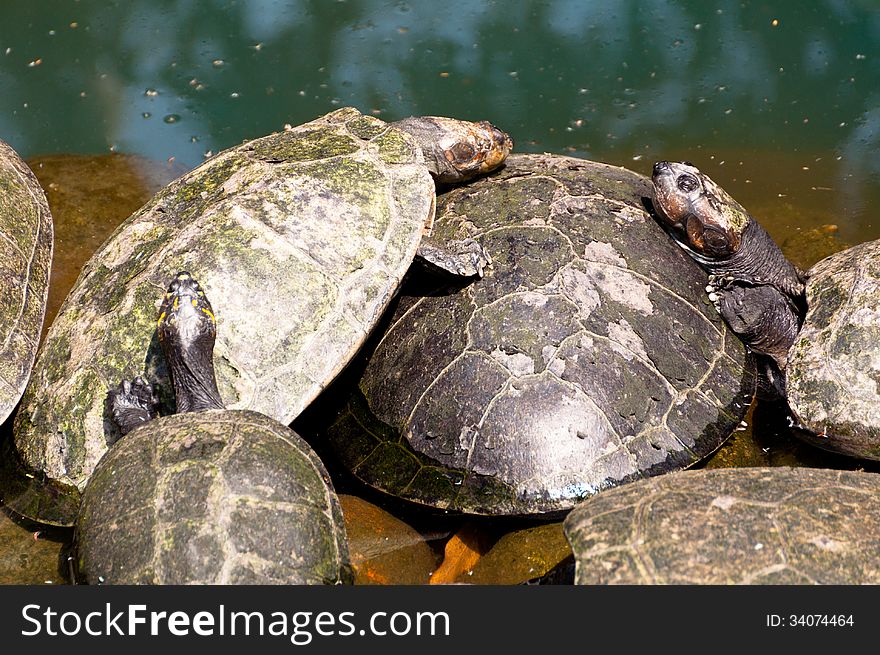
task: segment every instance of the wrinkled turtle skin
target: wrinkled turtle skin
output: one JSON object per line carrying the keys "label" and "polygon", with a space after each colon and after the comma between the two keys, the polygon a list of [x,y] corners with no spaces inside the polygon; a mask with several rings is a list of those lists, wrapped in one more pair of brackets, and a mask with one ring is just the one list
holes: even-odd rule
{"label": "wrinkled turtle skin", "polygon": [[575,582],[581,584],[880,584],[880,475],[874,473],[782,467],[684,471],[641,481],[596,495],[573,510],[563,524],[576,559]]}
{"label": "wrinkled turtle skin", "polygon": [[787,386],[789,406],[806,432],[799,430],[797,434],[814,445],[851,456],[880,460],[880,288],[880,240],[861,244],[820,261],[808,271],[806,295],[808,310],[802,327],[788,354]]}
{"label": "wrinkled turtle skin", "polygon": [[119,435],[105,408],[106,392],[120,380],[142,375],[158,386],[164,415],[173,412],[173,396],[154,335],[157,300],[168,278],[181,269],[197,270],[206,293],[217,300],[219,337],[214,355],[220,392],[225,407],[260,411],[287,425],[330,382],[354,354],[395,293],[434,215],[435,187],[422,150],[410,134],[346,107],[303,125],[225,150],[164,188],[119,227],[86,266],[50,330],[14,425],[15,479],[42,480],[42,486],[6,484],[5,500],[18,513],[48,523],[71,524],[81,491],[98,460]]}
{"label": "wrinkled turtle skin", "polygon": [[709,272],[709,297],[730,326],[755,353],[772,358],[763,369],[758,391],[771,400],[788,400],[794,433],[813,445],[851,456],[880,460],[880,298],[880,241],[863,244],[828,257],[804,273],[792,264],[755,219],[706,175],[689,163],[658,162],[653,167],[654,205],[658,217],[683,248]]}
{"label": "wrinkled turtle skin", "polygon": [[798,332],[804,313],[804,274],[788,260],[764,228],[736,201],[707,175],[688,162],[661,161],[654,164],[652,174],[654,192],[652,202],[656,217],[678,244],[709,273],[708,296],[728,325],[759,358],[759,397],[775,400],[785,397],[785,372],[788,351]]}
{"label": "wrinkled turtle skin", "polygon": [[527,514],[563,511],[603,488],[689,466],[718,447],[742,419],[753,395],[755,380],[754,362],[707,301],[704,274],[662,231],[643,207],[652,190],[648,179],[624,169],[578,159],[548,155],[511,155],[502,171],[439,196],[434,237],[450,239],[476,238],[494,261],[484,278],[462,288],[438,288],[424,295],[403,295],[349,402],[327,434],[345,465],[360,479],[393,495],[440,508],[480,514]]}
{"label": "wrinkled turtle skin", "polygon": [[53,246],[53,228],[52,219],[45,195],[33,173],[8,144],[0,140],[0,247],[0,422],[5,421],[21,397],[27,383],[36,354],[45,313]]}
{"label": "wrinkled turtle skin", "polygon": [[310,447],[290,429],[259,413],[243,410],[213,410],[160,417],[140,426],[117,442],[99,462],[84,492],[76,532],[79,574],[90,584],[311,584],[351,582],[352,576],[342,513],[326,469]]}

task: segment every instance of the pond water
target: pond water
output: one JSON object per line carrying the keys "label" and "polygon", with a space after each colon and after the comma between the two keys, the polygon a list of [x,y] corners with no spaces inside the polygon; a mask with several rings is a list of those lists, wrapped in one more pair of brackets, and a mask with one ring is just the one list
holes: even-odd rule
{"label": "pond water", "polygon": [[[34,2],[6,3],[0,23],[0,135],[33,165],[51,200],[58,226],[50,312],[55,310],[87,257],[120,221],[165,181],[225,148],[348,105],[389,120],[420,113],[490,120],[514,136],[517,152],[551,152],[604,161],[647,173],[655,159],[688,159],[707,172],[758,218],[789,254],[805,267],[836,248],[880,237],[880,225],[871,209],[880,206],[880,11],[869,1],[761,2],[518,0],[437,3],[371,0],[247,1],[130,0],[123,2]],[[707,465],[805,464],[870,470],[873,465],[817,452],[792,439],[758,407],[747,431],[737,433]],[[3,522],[0,543],[0,568],[21,560],[19,536],[29,536],[34,526]],[[448,520],[438,526],[414,519],[438,561],[447,538],[462,525]],[[61,566],[41,576],[30,571],[19,581],[57,580]],[[349,480],[339,479],[344,492],[378,499]],[[66,537],[52,533],[57,553],[61,551]],[[492,540],[506,532],[492,526]]]}

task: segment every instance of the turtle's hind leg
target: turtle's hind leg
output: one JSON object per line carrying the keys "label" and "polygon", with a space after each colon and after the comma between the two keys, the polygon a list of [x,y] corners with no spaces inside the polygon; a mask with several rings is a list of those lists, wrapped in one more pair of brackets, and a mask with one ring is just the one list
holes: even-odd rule
{"label": "turtle's hind leg", "polygon": [[111,414],[120,431],[122,437],[143,423],[151,420],[157,416],[158,397],[152,386],[138,376],[134,381],[123,380],[116,389],[111,389],[108,393],[108,402]]}

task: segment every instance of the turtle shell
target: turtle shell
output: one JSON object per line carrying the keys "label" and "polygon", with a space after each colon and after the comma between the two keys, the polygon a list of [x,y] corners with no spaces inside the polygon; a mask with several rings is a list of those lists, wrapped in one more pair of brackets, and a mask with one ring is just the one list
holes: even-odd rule
{"label": "turtle shell", "polygon": [[27,383],[36,354],[45,313],[53,246],[53,224],[46,197],[33,173],[8,144],[0,140],[0,422],[5,421],[21,397]]}
{"label": "turtle shell", "polygon": [[880,525],[875,518],[880,514],[880,474],[803,468],[744,468],[686,471],[644,480],[604,492],[578,506],[565,518],[564,529],[575,556],[575,583],[587,584],[880,584]]}
{"label": "turtle shell", "polygon": [[880,460],[880,301],[880,239],[859,245],[826,258],[809,270],[806,290],[808,310],[802,328],[789,351],[787,374],[787,392],[790,408],[809,432],[797,434],[814,445],[851,456]]}
{"label": "turtle shell", "polygon": [[104,407],[107,391],[120,380],[142,375],[158,386],[166,414],[173,413],[173,393],[155,333],[157,308],[168,279],[181,270],[192,271],[214,302],[218,336],[213,359],[225,407],[257,410],[287,424],[327,385],[354,354],[395,293],[434,212],[435,185],[411,136],[352,109],[341,109],[305,125],[251,141],[221,153],[163,189],[119,227],[88,262],[48,333],[15,423],[14,436],[19,468],[44,479],[52,489],[5,495],[18,513],[46,522],[69,523],[73,518],[69,510],[43,500],[55,493],[73,497],[73,507],[94,466],[119,433]]}
{"label": "turtle shell", "polygon": [[214,410],[161,417],[145,424],[120,439],[101,459],[85,490],[75,529],[79,571],[88,583],[132,584],[298,584],[350,582],[352,576],[341,508],[326,469],[305,441],[288,428],[259,413],[239,410]]}
{"label": "turtle shell", "polygon": [[355,393],[328,433],[343,462],[363,481],[392,494],[437,507],[484,514],[524,514],[562,511],[603,488],[688,466],[717,448],[746,414],[754,389],[754,364],[738,338],[730,332],[706,299],[706,274],[660,230],[642,204],[652,194],[648,180],[626,169],[572,158],[547,155],[516,155],[496,174],[439,196],[433,239],[476,238],[492,256],[493,265],[484,278],[464,288],[436,288],[417,294],[404,289],[386,331],[373,351]]}

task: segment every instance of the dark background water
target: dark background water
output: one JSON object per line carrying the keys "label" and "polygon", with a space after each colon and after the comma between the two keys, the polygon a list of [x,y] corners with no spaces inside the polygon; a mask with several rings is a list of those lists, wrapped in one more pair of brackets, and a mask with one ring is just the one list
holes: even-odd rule
{"label": "dark background water", "polygon": [[129,0],[118,2],[30,0],[4,3],[0,28],[0,134],[26,157],[57,152],[95,153],[113,150],[195,166],[204,155],[348,104],[390,120],[413,114],[436,114],[491,120],[515,136],[518,151],[548,151],[604,160],[646,172],[656,158],[687,158],[706,170],[780,236],[800,227],[836,222],[845,241],[856,242],[880,236],[871,208],[880,205],[880,3],[867,1],[821,0],[780,2],[625,0],[390,1],[386,0]]}

